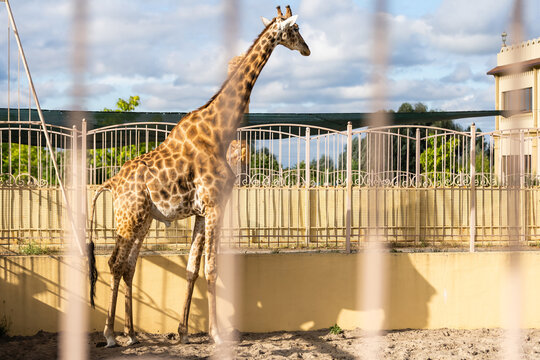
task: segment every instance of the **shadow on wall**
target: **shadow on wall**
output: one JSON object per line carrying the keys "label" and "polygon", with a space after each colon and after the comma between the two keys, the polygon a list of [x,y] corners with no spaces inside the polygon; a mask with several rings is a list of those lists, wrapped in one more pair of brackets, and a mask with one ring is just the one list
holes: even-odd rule
{"label": "shadow on wall", "polygon": [[[62,301],[61,295],[60,276],[57,265],[59,258],[46,256],[52,260],[46,264],[38,259],[45,257],[29,256],[25,257],[0,257],[0,317],[5,316],[9,324],[8,335],[34,335],[38,330],[51,331],[57,331],[59,322],[59,308]],[[45,270],[51,277],[42,276]]]}
{"label": "shadow on wall", "polygon": [[[187,285],[186,277],[187,255],[175,255],[171,256],[157,255],[144,255],[139,257],[133,283],[133,307],[134,325],[136,331],[148,331],[160,333],[176,333],[181,317]],[[102,331],[106,320],[111,289],[109,284],[111,277],[107,263],[110,255],[96,257],[100,271],[96,291],[96,309],[90,311],[90,323],[91,331]],[[192,302],[189,325],[191,332],[207,331],[208,323],[208,314],[206,292],[207,288],[205,278],[201,275],[196,282]],[[115,324],[115,331],[123,331],[125,318],[124,311],[124,303],[125,285],[122,280],[119,288]]]}
{"label": "shadow on wall", "polygon": [[239,327],[243,331],[262,332],[280,330],[307,330],[327,328],[337,323],[344,328],[352,328],[361,326],[362,311],[382,311],[384,319],[382,325],[384,329],[422,328],[427,325],[429,318],[428,303],[436,291],[417,270],[412,263],[409,256],[388,254],[384,281],[387,286],[387,301],[382,309],[369,309],[356,302],[357,295],[362,287],[362,267],[357,264],[359,255],[329,254],[310,254],[244,255],[243,264],[244,280],[239,297],[242,303],[241,318],[237,320]]}
{"label": "shadow on wall", "polygon": [[[221,265],[225,265],[224,256],[234,257],[234,271],[218,280],[218,313],[243,332],[263,332],[283,330],[309,330],[327,328],[337,323],[345,329],[361,326],[362,313],[368,310],[381,311],[384,328],[391,329],[427,327],[430,315],[428,305],[435,290],[414,267],[409,254],[387,254],[388,259],[385,280],[389,292],[388,302],[380,309],[359,308],[356,299],[363,277],[358,262],[362,255],[330,253],[297,253],[293,254],[259,254],[221,255]],[[62,258],[52,256],[0,257],[0,316],[5,315],[13,323],[10,335],[33,335],[39,330],[58,331],[60,309],[63,305],[65,290],[62,286]],[[145,331],[167,333],[177,331],[185,298],[187,255],[146,255],[140,257],[134,280],[134,323],[137,331]],[[89,331],[103,331],[110,294],[107,256],[96,257],[100,274],[97,288],[96,309],[89,309]],[[190,332],[206,331],[208,324],[207,285],[202,273],[195,285],[190,316]],[[122,332],[124,324],[123,284],[118,297],[115,329]],[[229,290],[238,289],[236,293]]]}

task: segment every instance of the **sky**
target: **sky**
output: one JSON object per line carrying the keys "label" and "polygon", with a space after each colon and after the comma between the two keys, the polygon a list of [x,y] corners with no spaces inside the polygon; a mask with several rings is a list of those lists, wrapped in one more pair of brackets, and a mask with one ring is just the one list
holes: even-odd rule
{"label": "sky", "polygon": [[[137,111],[188,112],[204,104],[220,87],[226,76],[227,62],[230,57],[247,50],[263,28],[260,15],[270,19],[276,15],[275,5],[288,5],[275,1],[210,0],[186,1],[93,0],[88,2],[86,42],[86,66],[83,78],[85,96],[75,101],[73,97],[72,48],[72,1],[58,0],[12,0],[11,5],[40,101],[42,109],[70,109],[101,110],[105,107],[114,108],[117,99],[137,95],[142,99]],[[513,0],[449,0],[397,1],[387,1],[382,13],[388,25],[389,58],[386,73],[387,96],[384,108],[396,110],[402,102],[422,102],[433,110],[494,110],[494,79],[485,73],[496,65],[496,55],[501,46],[501,32],[509,32]],[[300,31],[311,50],[311,56],[304,57],[281,46],[276,49],[261,74],[251,94],[250,112],[367,112],[375,110],[371,100],[373,92],[373,30],[375,1],[353,0],[289,0],[293,13],[298,15]],[[524,0],[524,39],[540,38],[540,1]],[[24,79],[17,85],[17,60],[14,41],[11,37],[10,78],[10,105],[17,106],[19,86],[23,105],[28,103],[28,89]],[[5,29],[0,44],[4,55],[0,55],[0,107],[7,106],[7,59],[8,37]],[[236,31],[229,29],[226,14],[231,2],[234,6],[232,13]],[[478,126],[488,130],[494,126],[492,117],[478,120]],[[0,5],[0,20],[6,30],[9,22],[4,7]]]}

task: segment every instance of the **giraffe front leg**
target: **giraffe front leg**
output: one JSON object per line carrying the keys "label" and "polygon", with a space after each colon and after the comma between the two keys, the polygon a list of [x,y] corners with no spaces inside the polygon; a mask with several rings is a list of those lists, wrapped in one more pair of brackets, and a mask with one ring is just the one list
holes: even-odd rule
{"label": "giraffe front leg", "polygon": [[187,274],[187,282],[188,280],[186,295],[183,310],[183,316],[178,328],[179,337],[180,343],[188,343],[188,324],[190,308],[194,285],[198,277],[199,273],[201,259],[204,243],[205,225],[205,221],[204,217],[196,216],[193,234],[193,238],[186,270]]}
{"label": "giraffe front leg", "polygon": [[221,344],[223,342],[219,334],[219,330],[217,324],[216,301],[217,260],[217,250],[220,216],[221,214],[217,208],[214,208],[207,210],[205,234],[205,275],[207,280],[208,288],[209,323],[209,334],[217,345]]}

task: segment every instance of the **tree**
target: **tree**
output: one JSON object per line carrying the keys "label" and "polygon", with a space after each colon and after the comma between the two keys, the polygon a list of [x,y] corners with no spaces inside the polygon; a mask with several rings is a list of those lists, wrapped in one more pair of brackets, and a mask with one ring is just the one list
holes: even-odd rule
{"label": "tree", "polygon": [[[151,150],[156,146],[156,142],[149,142],[147,143],[142,143],[138,146],[132,145],[99,149],[89,151],[88,162],[89,168],[94,169],[96,182],[100,183],[103,179],[107,179],[115,175],[118,170],[125,162]],[[112,110],[104,107],[103,112],[109,112],[115,114],[100,115],[96,115],[96,123],[97,127],[101,127],[124,123],[124,118],[120,113],[130,112],[134,111],[140,104],[140,96],[130,96],[127,101],[120,97],[116,103],[116,109]]]}
{"label": "tree", "polygon": [[410,113],[414,112],[414,110],[413,106],[409,103],[407,102],[403,102],[398,109],[397,113]]}
{"label": "tree", "polygon": [[439,143],[435,149],[435,138],[432,137],[428,139],[428,147],[420,154],[420,165],[427,178],[432,180],[443,181],[447,179],[451,179],[451,175],[463,171],[457,160],[459,157],[458,148],[461,140],[457,137],[453,137],[440,144]]}
{"label": "tree", "polygon": [[103,111],[106,112],[129,112],[134,111],[137,106],[139,106],[140,102],[140,97],[138,96],[130,96],[127,102],[125,99],[119,98],[116,104],[116,109],[112,110],[113,109],[104,108]]}
{"label": "tree", "polygon": [[255,181],[260,183],[264,183],[266,181],[271,181],[272,177],[276,176],[279,172],[279,164],[274,154],[272,154],[268,148],[265,147],[258,150],[252,150],[250,158],[250,170],[251,182]]}
{"label": "tree", "polygon": [[[52,169],[52,164],[49,152],[45,147],[40,147],[31,145],[11,143],[11,147],[8,143],[2,143],[0,152],[1,156],[0,181],[9,183],[15,179],[25,183],[29,183],[45,181],[49,184],[56,182],[56,177]],[[56,160],[59,166],[62,166],[63,160],[62,151],[56,150]]]}
{"label": "tree", "polygon": [[427,105],[423,104],[422,102],[418,102],[414,104],[414,106],[407,102],[403,102],[398,109],[397,113],[423,113],[428,112],[428,108]]}

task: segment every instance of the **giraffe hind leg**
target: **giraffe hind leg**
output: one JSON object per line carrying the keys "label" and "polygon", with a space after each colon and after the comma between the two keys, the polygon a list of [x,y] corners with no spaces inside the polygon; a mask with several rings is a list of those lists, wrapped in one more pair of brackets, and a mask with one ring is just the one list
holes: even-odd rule
{"label": "giraffe hind leg", "polygon": [[[139,342],[134,331],[132,299],[132,282],[135,271],[138,256],[144,237],[145,233],[141,236],[136,238],[128,255],[126,269],[123,276],[126,287],[125,302],[125,333],[129,339],[127,345],[132,345]],[[151,219],[146,223],[148,228],[152,220]]]}
{"label": "giraffe hind leg", "polygon": [[205,259],[205,276],[207,281],[208,291],[209,327],[209,334],[216,344],[219,345],[223,343],[223,341],[220,335],[217,323],[216,302],[217,258],[217,248],[221,215],[218,208],[207,209],[205,233],[205,245],[204,249]]}
{"label": "giraffe hind leg", "polygon": [[187,282],[188,280],[186,295],[183,310],[183,316],[178,328],[179,339],[181,343],[188,343],[188,324],[191,301],[195,282],[198,278],[204,243],[204,237],[205,221],[204,217],[196,216],[193,234],[193,238],[186,270],[187,274]]}
{"label": "giraffe hind leg", "polygon": [[119,249],[118,242],[117,242],[114,249],[108,262],[111,274],[111,284],[110,282],[111,291],[108,310],[106,322],[103,334],[107,342],[105,347],[113,347],[117,346],[114,333],[114,326],[116,307],[118,288],[121,277],[121,275],[118,271],[114,271],[118,268],[117,261]]}
{"label": "giraffe hind leg", "polygon": [[127,346],[135,344],[139,342],[136,336],[134,329],[133,322],[132,299],[132,280],[135,269],[133,268],[128,271],[124,276],[125,286],[126,284],[125,295],[125,327],[124,331],[126,336],[128,336],[128,341]]}

